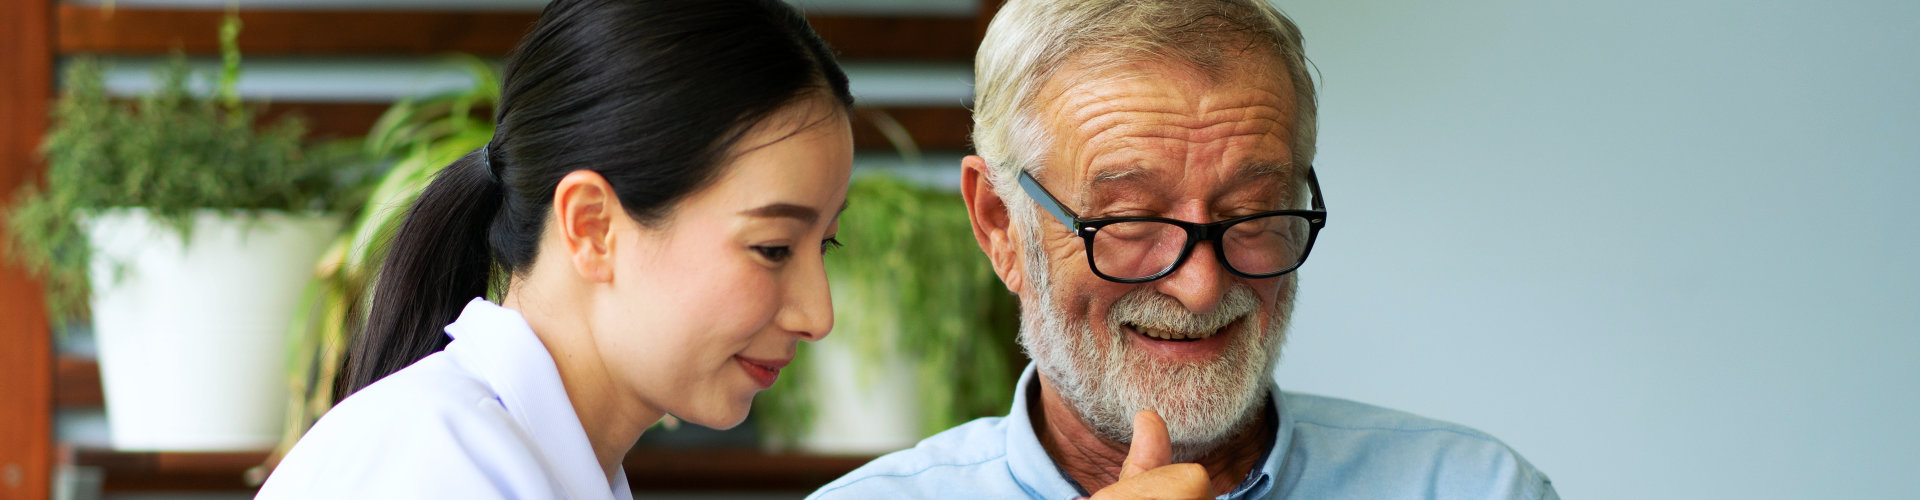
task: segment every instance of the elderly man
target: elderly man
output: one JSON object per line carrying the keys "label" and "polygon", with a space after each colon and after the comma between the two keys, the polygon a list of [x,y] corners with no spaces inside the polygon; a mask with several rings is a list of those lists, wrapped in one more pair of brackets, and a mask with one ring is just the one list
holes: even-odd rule
{"label": "elderly man", "polygon": [[1297,27],[1263,0],[1011,0],[998,12],[977,55],[974,141],[979,154],[963,160],[963,192],[978,242],[1022,307],[1021,342],[1035,362],[1023,374],[1008,416],[976,420],[870,463],[818,491],[816,498],[991,498],[1162,497],[1279,498],[1558,498],[1547,478],[1506,445],[1476,430],[1353,402],[1282,392],[1271,382],[1296,292],[1296,274],[1328,216],[1314,172],[1315,101]]}

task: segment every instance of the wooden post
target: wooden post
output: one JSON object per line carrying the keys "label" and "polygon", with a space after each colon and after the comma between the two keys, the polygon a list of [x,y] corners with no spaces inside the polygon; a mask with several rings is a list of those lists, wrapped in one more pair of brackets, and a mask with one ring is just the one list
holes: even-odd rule
{"label": "wooden post", "polygon": [[1005,2],[1005,0],[980,0],[975,19],[975,48],[977,49],[979,43],[984,37],[985,32],[991,21]]}
{"label": "wooden post", "polygon": [[[52,464],[52,347],[41,289],[19,269],[0,258],[0,499],[46,499],[51,494]],[[19,186],[36,181],[41,168],[36,149],[48,123],[49,100],[53,94],[53,68],[50,30],[52,0],[13,0],[0,5],[0,74],[7,75],[0,91],[0,199],[9,202]]]}

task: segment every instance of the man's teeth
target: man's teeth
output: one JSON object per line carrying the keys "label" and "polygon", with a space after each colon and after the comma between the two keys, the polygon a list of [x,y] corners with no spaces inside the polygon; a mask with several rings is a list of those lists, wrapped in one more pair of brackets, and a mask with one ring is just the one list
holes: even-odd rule
{"label": "man's teeth", "polygon": [[1184,332],[1148,327],[1137,325],[1132,325],[1137,332],[1149,337],[1166,340],[1180,340],[1197,339],[1209,337],[1219,330],[1199,332]]}

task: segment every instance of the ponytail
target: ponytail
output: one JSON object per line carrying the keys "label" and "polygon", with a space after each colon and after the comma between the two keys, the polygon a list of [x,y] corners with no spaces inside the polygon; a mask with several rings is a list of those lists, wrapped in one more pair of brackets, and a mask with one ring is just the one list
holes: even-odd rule
{"label": "ponytail", "polygon": [[392,373],[444,348],[450,341],[442,329],[456,319],[468,302],[487,293],[494,266],[487,233],[503,201],[503,189],[491,165],[488,146],[467,154],[441,171],[412,205],[395,234],[377,279],[366,328],[353,343],[348,359],[343,398]]}

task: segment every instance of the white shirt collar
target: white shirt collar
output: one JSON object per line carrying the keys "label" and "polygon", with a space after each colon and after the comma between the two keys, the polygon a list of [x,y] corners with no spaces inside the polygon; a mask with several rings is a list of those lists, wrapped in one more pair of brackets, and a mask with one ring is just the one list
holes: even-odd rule
{"label": "white shirt collar", "polygon": [[618,469],[610,482],[604,475],[581,423],[572,406],[551,356],[521,314],[477,297],[468,303],[457,320],[444,329],[454,340],[445,349],[461,365],[484,381],[494,392],[504,407],[536,445],[570,498],[611,498],[631,500],[631,491],[623,468]]}

